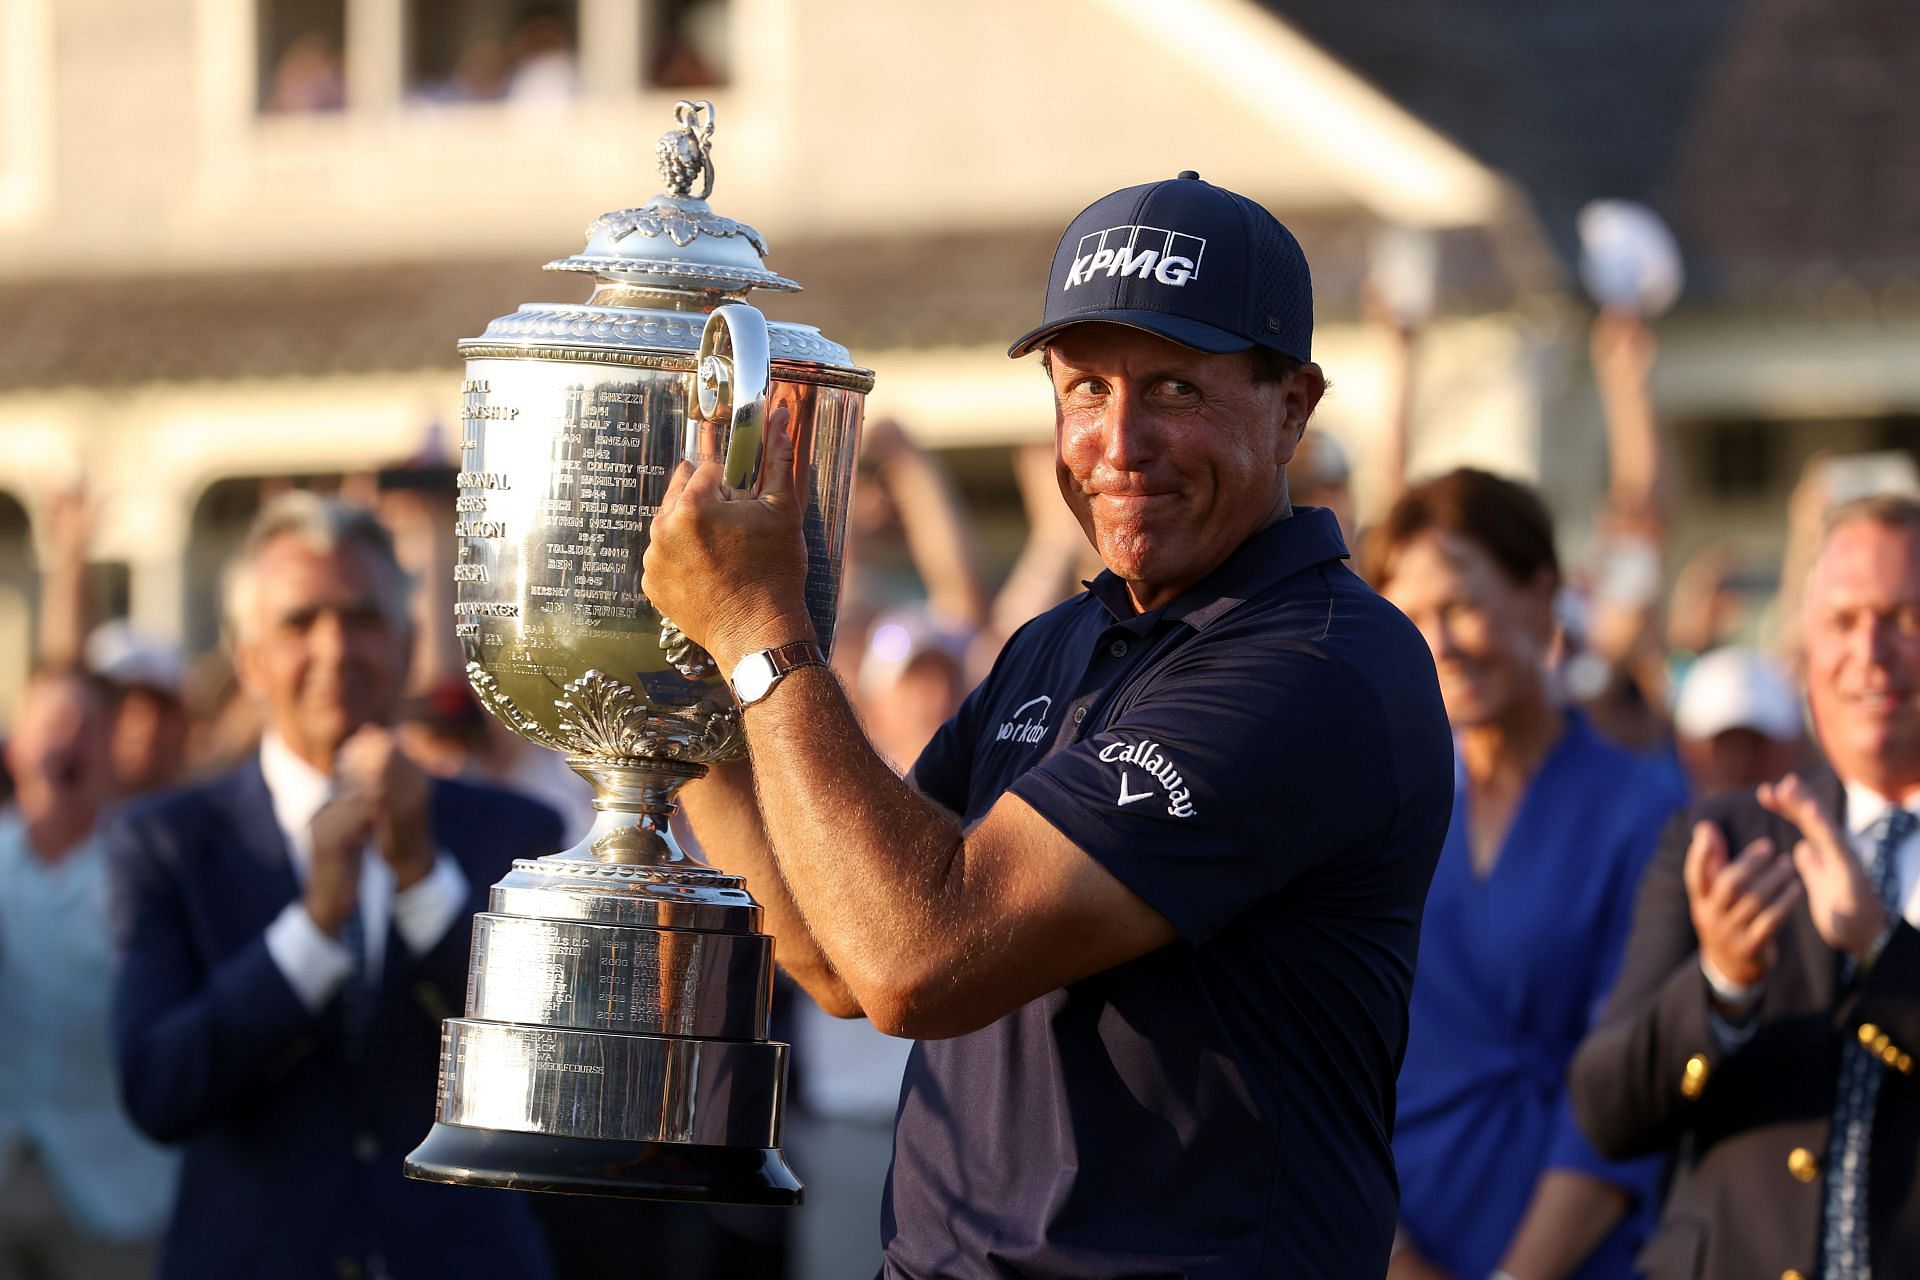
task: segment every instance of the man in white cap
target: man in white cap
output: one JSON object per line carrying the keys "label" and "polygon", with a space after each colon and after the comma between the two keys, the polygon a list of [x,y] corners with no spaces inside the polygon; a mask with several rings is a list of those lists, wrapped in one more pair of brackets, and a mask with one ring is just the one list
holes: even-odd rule
{"label": "man in white cap", "polygon": [[86,666],[103,680],[114,694],[110,738],[115,798],[125,800],[184,780],[189,762],[189,718],[183,696],[185,661],[178,647],[138,631],[122,618],[95,627],[85,645]]}
{"label": "man in white cap", "polygon": [[1788,675],[1774,659],[1752,647],[1728,646],[1704,654],[1687,670],[1676,700],[1674,719],[1679,755],[1697,795],[1706,797],[1771,781],[1802,765],[1805,755],[1801,701]]}

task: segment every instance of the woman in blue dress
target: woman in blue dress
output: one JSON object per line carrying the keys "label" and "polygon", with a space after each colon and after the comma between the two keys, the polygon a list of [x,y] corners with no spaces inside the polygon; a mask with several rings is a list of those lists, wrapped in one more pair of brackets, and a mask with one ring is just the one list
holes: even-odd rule
{"label": "woman in blue dress", "polygon": [[1671,771],[1599,739],[1584,718],[1554,697],[1549,667],[1559,575],[1549,514],[1532,490],[1484,472],[1461,469],[1408,491],[1367,544],[1367,576],[1418,625],[1432,650],[1456,741],[1456,795],[1452,821],[1426,904],[1393,1144],[1402,1187],[1402,1227],[1389,1280],[1550,1280],[1625,1277],[1656,1204],[1660,1163],[1602,1161],[1575,1126],[1566,1096],[1565,1069],[1616,975],[1640,875],[1666,822],[1684,801]]}

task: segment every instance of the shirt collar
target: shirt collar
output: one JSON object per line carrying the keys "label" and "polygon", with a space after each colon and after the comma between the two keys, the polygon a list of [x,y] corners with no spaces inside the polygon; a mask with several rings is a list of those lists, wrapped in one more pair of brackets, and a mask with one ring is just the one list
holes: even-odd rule
{"label": "shirt collar", "polygon": [[1897,806],[1895,802],[1865,784],[1849,780],[1844,783],[1845,807],[1845,825],[1849,835],[1860,836],[1867,834],[1888,817]]}
{"label": "shirt collar", "polygon": [[[1176,599],[1149,615],[1185,623],[1200,631],[1251,597],[1306,569],[1349,555],[1334,513],[1327,508],[1295,506],[1290,517],[1276,521],[1250,536],[1214,571]],[[1126,621],[1136,616],[1126,583],[1110,571],[1104,571],[1083,585],[1116,621]]]}
{"label": "shirt collar", "polygon": [[276,731],[270,729],[263,735],[260,751],[261,770],[268,790],[277,823],[295,845],[299,844],[314,816],[330,797],[334,786],[331,779],[295,753]]}

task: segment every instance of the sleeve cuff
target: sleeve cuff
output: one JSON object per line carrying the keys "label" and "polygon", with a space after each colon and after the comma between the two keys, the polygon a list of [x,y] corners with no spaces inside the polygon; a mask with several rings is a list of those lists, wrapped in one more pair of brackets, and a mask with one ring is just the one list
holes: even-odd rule
{"label": "sleeve cuff", "polygon": [[469,881],[456,860],[443,850],[429,873],[415,885],[394,895],[393,925],[410,952],[417,957],[431,951],[468,909]]}
{"label": "sleeve cuff", "polygon": [[265,944],[273,962],[308,1012],[318,1014],[353,970],[353,960],[346,947],[320,929],[299,900],[287,905],[265,931]]}
{"label": "sleeve cuff", "polygon": [[1734,983],[1719,972],[1702,952],[1699,961],[1701,971],[1714,995],[1732,1009],[1744,1010],[1759,1000],[1764,984],[1759,982],[1744,986]]}

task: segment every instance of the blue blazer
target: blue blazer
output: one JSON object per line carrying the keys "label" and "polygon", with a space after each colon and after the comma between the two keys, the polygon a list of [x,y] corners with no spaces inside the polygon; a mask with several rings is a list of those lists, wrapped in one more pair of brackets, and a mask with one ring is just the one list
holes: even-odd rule
{"label": "blue blazer", "polygon": [[[158,1277],[203,1280],[430,1280],[434,1277],[547,1277],[546,1248],[522,1193],[431,1185],[403,1178],[401,1161],[434,1122],[441,1021],[463,1009],[471,930],[457,921],[431,953],[415,958],[390,931],[373,1034],[358,1066],[345,1053],[339,999],[310,1014],[274,965],[263,932],[299,889],[257,759],[217,781],[164,794],[129,810],[107,835],[122,956],[112,1009],[120,1090],[135,1124],[156,1139],[184,1146],[184,1161],[175,1212],[162,1246]],[[514,858],[558,849],[561,823],[545,806],[498,791],[446,781],[434,784],[434,837],[466,871],[475,912]]]}

